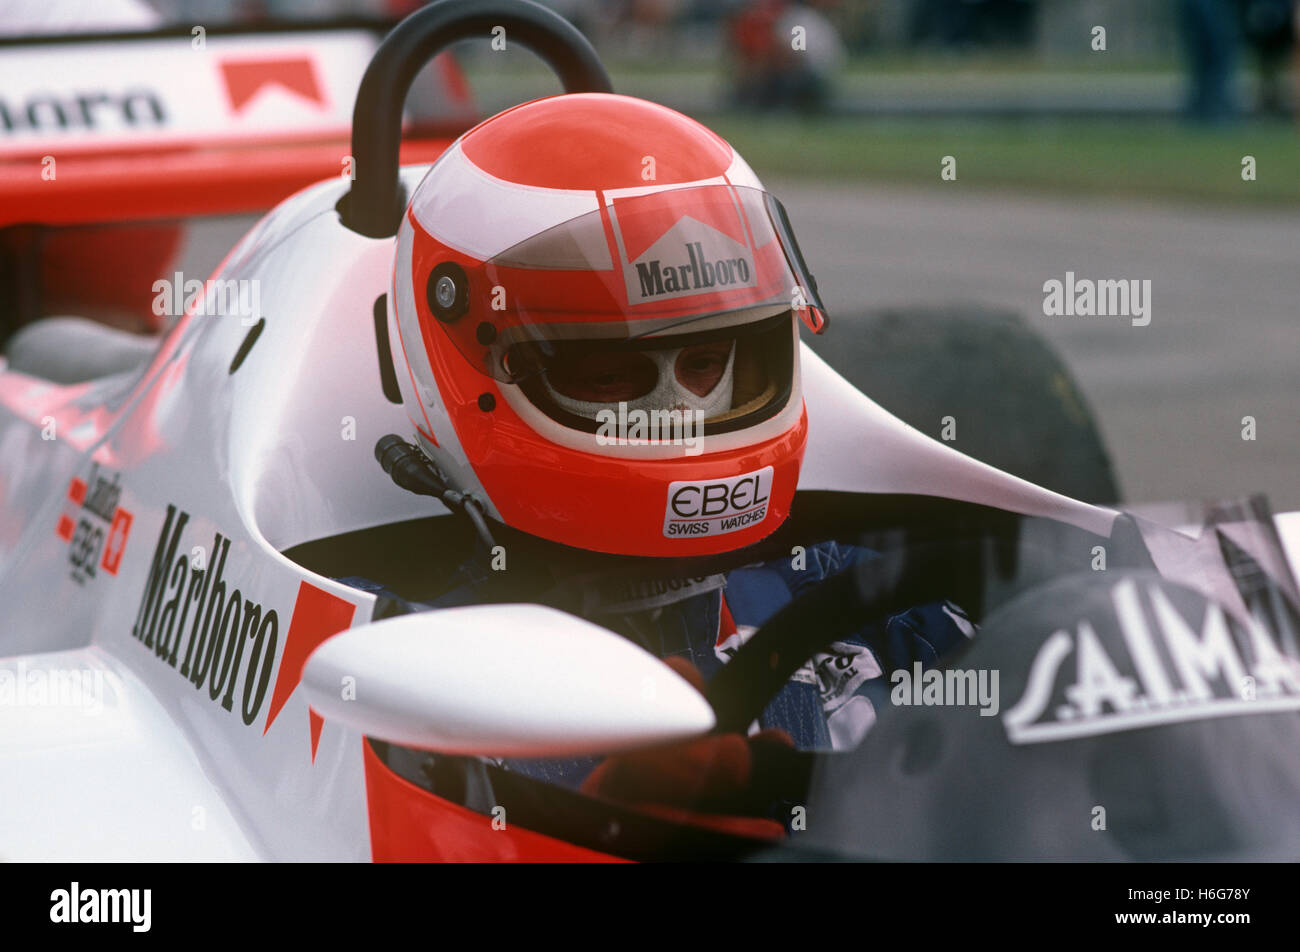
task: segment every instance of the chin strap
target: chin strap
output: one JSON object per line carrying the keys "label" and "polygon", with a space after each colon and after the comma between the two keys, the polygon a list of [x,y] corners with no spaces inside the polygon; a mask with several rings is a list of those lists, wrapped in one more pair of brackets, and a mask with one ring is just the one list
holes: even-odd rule
{"label": "chin strap", "polygon": [[496,544],[488,526],[480,503],[469,494],[456,491],[448,486],[433,464],[418,447],[390,433],[378,441],[375,447],[375,457],[383,469],[399,487],[416,494],[437,497],[449,510],[465,515],[474,527],[482,551],[476,554],[488,561]]}

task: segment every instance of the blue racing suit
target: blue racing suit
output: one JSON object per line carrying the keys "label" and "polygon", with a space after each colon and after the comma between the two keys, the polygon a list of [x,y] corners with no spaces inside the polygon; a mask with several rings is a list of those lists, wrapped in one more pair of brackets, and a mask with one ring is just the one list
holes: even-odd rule
{"label": "blue racing suit", "polygon": [[[774,614],[801,593],[874,554],[865,549],[830,541],[808,546],[800,557],[744,566],[723,574],[676,580],[649,580],[637,583],[590,584],[584,591],[581,616],[625,635],[660,658],[681,657],[693,664],[708,682],[754,631],[764,625]],[[889,671],[911,669],[915,661],[928,668],[972,634],[974,629],[960,609],[950,603],[931,603],[889,617],[882,632],[864,629],[848,640],[829,644],[803,666],[768,703],[757,725],[785,729],[800,750],[852,749],[874,721],[877,706],[888,703]],[[509,760],[507,765],[528,775],[576,789],[599,762],[597,757],[556,760]],[[434,608],[473,603],[473,585],[455,589],[422,608]]]}

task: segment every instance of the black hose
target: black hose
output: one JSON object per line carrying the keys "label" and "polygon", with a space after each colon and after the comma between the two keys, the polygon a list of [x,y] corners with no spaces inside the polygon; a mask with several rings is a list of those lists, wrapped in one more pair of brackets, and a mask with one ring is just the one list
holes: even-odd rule
{"label": "black hose", "polygon": [[377,460],[396,485],[412,493],[438,498],[450,511],[462,513],[469,519],[486,553],[490,554],[496,543],[486,522],[480,503],[470,495],[451,489],[442,478],[432,463],[419,448],[392,433],[378,439],[374,452]]}

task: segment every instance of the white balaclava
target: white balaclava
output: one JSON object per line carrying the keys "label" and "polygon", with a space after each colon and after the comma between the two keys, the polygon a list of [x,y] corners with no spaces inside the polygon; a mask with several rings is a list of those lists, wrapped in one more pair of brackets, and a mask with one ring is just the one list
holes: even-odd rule
{"label": "white balaclava", "polygon": [[[696,395],[677,380],[675,369],[676,361],[684,348],[665,350],[645,350],[645,355],[654,361],[658,369],[656,385],[651,391],[635,399],[622,401],[629,411],[680,410],[696,411],[697,419],[706,420],[730,409],[733,395],[735,348],[733,343],[723,374],[713,389],[703,396]],[[559,393],[545,380],[548,392],[559,406],[586,419],[596,419],[599,411],[609,409],[612,403],[580,400]]]}

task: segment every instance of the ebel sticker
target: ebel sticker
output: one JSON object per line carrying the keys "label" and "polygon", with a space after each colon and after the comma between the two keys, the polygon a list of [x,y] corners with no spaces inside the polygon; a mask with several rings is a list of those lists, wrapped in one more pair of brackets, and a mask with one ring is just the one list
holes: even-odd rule
{"label": "ebel sticker", "polygon": [[121,493],[120,474],[110,475],[97,464],[93,464],[87,481],[74,476],[69,485],[66,503],[56,528],[57,536],[70,544],[69,560],[72,566],[72,578],[80,584],[93,580],[101,570],[112,576],[117,575],[133,521],[133,515],[119,505]]}
{"label": "ebel sticker", "polygon": [[1229,620],[1220,606],[1210,602],[1196,631],[1194,619],[1184,618],[1160,584],[1142,586],[1129,578],[1112,587],[1111,600],[1124,650],[1109,652],[1094,626],[1108,624],[1106,619],[1082,619],[1071,629],[1057,629],[1042,643],[1031,665],[1023,696],[1003,716],[1004,726],[1013,745],[1055,741],[1184,721],[1300,709],[1300,662],[1281,653],[1268,631],[1255,620],[1241,626]]}
{"label": "ebel sticker", "polygon": [[769,466],[760,470],[734,477],[703,481],[689,480],[672,482],[669,486],[662,534],[669,538],[688,538],[723,535],[756,525],[766,519],[773,478],[773,468]]}

